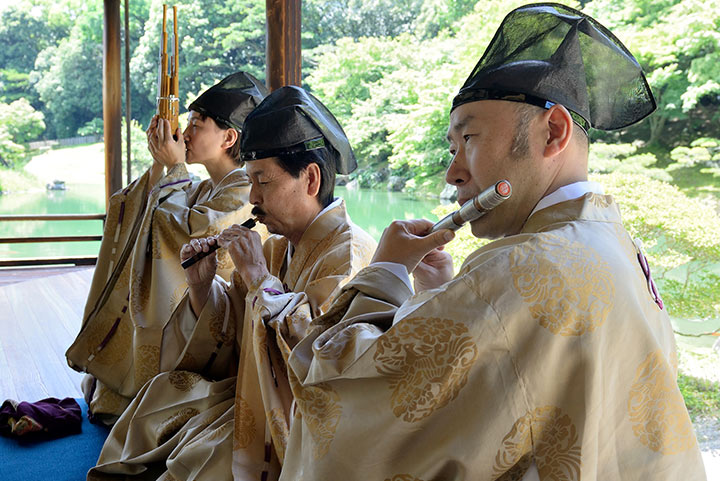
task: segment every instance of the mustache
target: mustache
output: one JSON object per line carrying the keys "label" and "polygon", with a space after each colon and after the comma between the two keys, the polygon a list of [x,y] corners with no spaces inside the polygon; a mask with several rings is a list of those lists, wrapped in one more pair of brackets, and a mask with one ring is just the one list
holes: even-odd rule
{"label": "mustache", "polygon": [[267,214],[259,207],[255,206],[251,211],[251,214],[255,216],[264,216]]}

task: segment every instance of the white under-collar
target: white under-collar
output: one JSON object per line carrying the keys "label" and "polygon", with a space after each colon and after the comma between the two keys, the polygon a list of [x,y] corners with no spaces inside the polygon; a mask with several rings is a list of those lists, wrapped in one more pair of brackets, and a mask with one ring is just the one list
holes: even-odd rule
{"label": "white under-collar", "polygon": [[530,214],[531,215],[538,211],[559,203],[581,197],[588,193],[604,194],[602,186],[596,182],[586,181],[581,181],[563,186],[541,199]]}

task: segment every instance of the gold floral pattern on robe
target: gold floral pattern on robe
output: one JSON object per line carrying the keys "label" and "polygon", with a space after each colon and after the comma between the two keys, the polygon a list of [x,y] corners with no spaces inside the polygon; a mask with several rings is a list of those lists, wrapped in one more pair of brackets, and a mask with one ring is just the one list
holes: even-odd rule
{"label": "gold floral pattern on robe", "polygon": [[138,282],[137,275],[134,271],[133,274],[132,287],[130,297],[130,310],[134,313],[142,312],[147,305],[150,297],[150,290],[147,284],[147,278],[143,277],[140,282]]}
{"label": "gold floral pattern on robe", "polygon": [[533,317],[545,328],[554,334],[565,336],[579,336],[592,331],[604,324],[613,307],[612,302],[615,290],[613,278],[609,266],[596,251],[577,242],[553,235],[546,234],[537,236],[534,240],[517,246],[510,255],[510,269],[515,288],[526,302]]}
{"label": "gold floral pattern on robe", "polygon": [[390,384],[392,409],[395,416],[407,422],[414,422],[423,419],[452,401],[466,384],[469,371],[478,356],[477,347],[464,324],[450,320],[437,318],[409,318],[394,326],[383,336],[379,338],[374,356],[375,367],[378,372],[389,379]]}
{"label": "gold floral pattern on robe", "polygon": [[266,415],[271,435],[274,441],[274,446],[279,447],[277,454],[279,459],[283,460],[286,451],[289,434],[288,426],[282,408],[275,408],[265,414]]}
{"label": "gold floral pattern on robe", "polygon": [[319,459],[327,454],[336,431],[342,412],[339,395],[326,382],[313,386],[301,386],[294,374],[289,373],[289,379],[299,410],[302,414],[302,419],[311,435],[313,440],[313,459]]}
{"label": "gold floral pattern on robe", "polygon": [[559,408],[552,406],[545,406],[529,412],[515,422],[510,431],[504,438],[501,447],[496,455],[493,470],[494,479],[505,481],[520,480],[530,466],[533,452],[540,479],[563,481],[579,480],[581,475],[581,449],[577,430],[570,417]]}
{"label": "gold floral pattern on robe", "polygon": [[160,445],[164,443],[178,432],[178,430],[186,424],[188,420],[200,413],[201,412],[194,408],[184,408],[174,413],[164,421],[158,425],[156,433],[157,445]]}
{"label": "gold floral pattern on robe", "polygon": [[629,393],[628,410],[633,432],[640,442],[652,450],[667,455],[683,452],[695,446],[696,440],[683,399],[677,388],[673,368],[663,355],[660,349],[649,354],[637,369],[634,381]]}
{"label": "gold floral pattern on robe", "polygon": [[135,361],[134,365],[135,371],[135,384],[137,390],[158,373],[160,360],[160,347],[152,345],[140,345],[135,352]]}
{"label": "gold floral pattern on robe", "polygon": [[201,375],[197,373],[186,371],[175,370],[168,373],[168,379],[171,385],[176,389],[183,392],[188,392],[192,390],[195,385],[203,379]]}
{"label": "gold floral pattern on robe", "polygon": [[240,448],[244,448],[250,445],[256,435],[257,430],[256,426],[255,417],[249,404],[241,397],[236,395],[235,400],[235,417],[234,430],[234,445]]}

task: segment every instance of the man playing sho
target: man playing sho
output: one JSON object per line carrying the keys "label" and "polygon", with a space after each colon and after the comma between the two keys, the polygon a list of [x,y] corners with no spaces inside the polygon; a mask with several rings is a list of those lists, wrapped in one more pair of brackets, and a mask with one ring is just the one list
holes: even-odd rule
{"label": "man playing sho", "polygon": [[[266,325],[285,325],[284,337],[293,345],[303,338],[310,320],[325,312],[344,283],[369,262],[376,245],[370,236],[349,221],[343,201],[333,195],[336,172],[347,174],[357,165],[345,133],[330,112],[315,98],[299,87],[284,87],[271,93],[247,118],[243,127],[242,150],[252,184],[250,195],[252,213],[273,235],[263,245],[257,232],[235,224],[217,236],[189,241],[181,250],[183,260],[210,249],[216,242],[228,251],[236,267],[230,286],[217,276],[215,252],[185,270],[189,289],[165,330],[165,335],[176,339],[186,349],[173,355],[206,367],[199,374],[180,370],[161,374],[146,384],[111,431],[95,468],[89,473],[89,479],[103,479],[108,473],[141,474],[142,479],[153,479],[166,470],[160,479],[197,479],[208,480],[243,479],[278,479],[285,450],[291,415],[292,394],[282,374],[290,348],[267,337]],[[152,468],[160,462],[161,470],[152,475]],[[226,377],[228,371],[237,371],[237,377]]]}
{"label": "man playing sho", "polygon": [[[461,204],[503,178],[512,183],[512,197],[471,225],[474,236],[497,239],[472,253],[454,278],[450,256],[437,248],[454,237],[447,229],[427,235],[432,223],[424,220],[396,221],[385,230],[371,264],[347,284],[327,314],[312,321],[307,336],[294,347],[286,371],[297,405],[283,466],[282,480],[614,480],[704,480],[705,473],[693,429],[676,380],[677,362],[672,328],[639,246],[623,228],[616,202],[587,180],[588,148],[587,128],[619,129],[639,121],[655,110],[655,102],[637,61],[607,29],[579,11],[557,4],[533,4],[516,9],[506,17],[486,51],[452,103],[448,137],[453,158],[446,175]],[[291,342],[286,324],[271,325],[280,345]],[[411,289],[406,272],[414,273],[416,292]]]}
{"label": "man playing sho", "polygon": [[[98,260],[85,309],[81,331],[66,354],[70,366],[89,373],[82,386],[93,417],[111,423],[120,415],[143,384],[159,372],[176,368],[179,359],[174,359],[161,350],[161,344],[172,344],[163,335],[163,329],[187,287],[178,256],[179,248],[191,239],[215,234],[248,216],[251,208],[247,201],[251,185],[240,160],[240,129],[246,116],[267,95],[267,90],[256,78],[238,71],[207,90],[189,105],[188,124],[183,134],[178,127],[173,139],[169,121],[154,116],[147,131],[148,145],[154,163],[143,176],[111,196]],[[202,164],[208,171],[209,179],[193,183],[185,164]],[[229,255],[220,257],[218,274],[229,280],[233,267]]]}

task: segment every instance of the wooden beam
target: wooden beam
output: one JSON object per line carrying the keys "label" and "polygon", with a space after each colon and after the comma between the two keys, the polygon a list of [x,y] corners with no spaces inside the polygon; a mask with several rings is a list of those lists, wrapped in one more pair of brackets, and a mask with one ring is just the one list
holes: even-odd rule
{"label": "wooden beam", "polygon": [[120,0],[104,0],[103,67],[103,112],[105,153],[106,207],[111,195],[122,187],[122,158],[121,125],[122,110],[121,105],[121,77],[120,70],[121,62],[120,49],[121,45],[120,14]]}
{"label": "wooden beam", "polygon": [[266,37],[266,85],[271,91],[285,85],[301,85],[301,0],[266,0],[266,18],[267,22]]}

